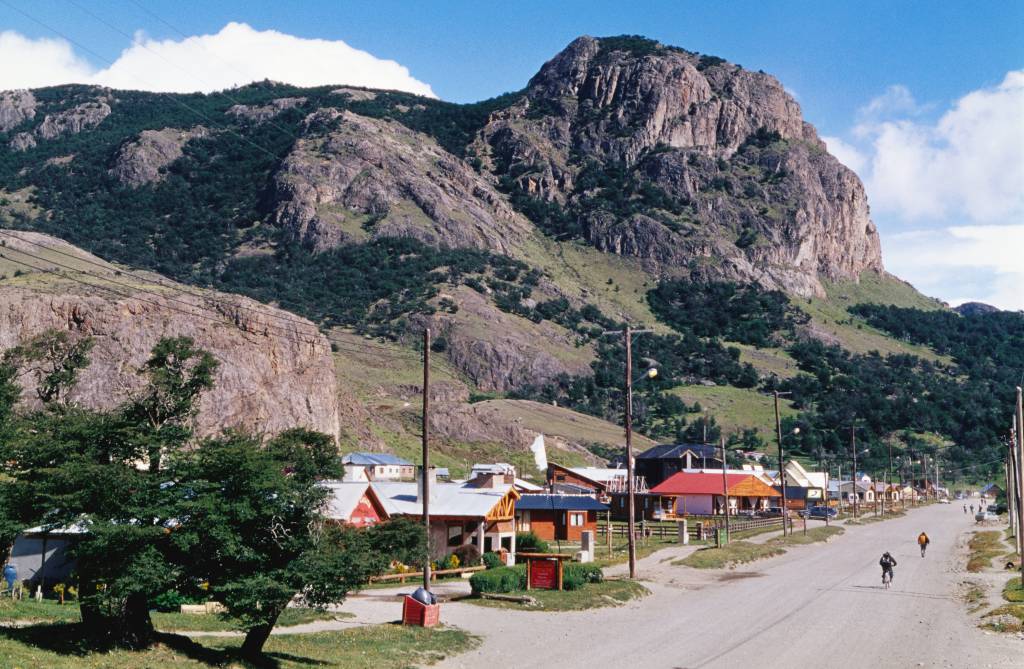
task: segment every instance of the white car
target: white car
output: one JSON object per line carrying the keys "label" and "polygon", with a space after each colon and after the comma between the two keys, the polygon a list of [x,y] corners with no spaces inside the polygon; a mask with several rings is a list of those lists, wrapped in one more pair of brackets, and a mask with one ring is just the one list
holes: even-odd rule
{"label": "white car", "polygon": [[941,504],[949,504],[951,503],[949,499],[947,498],[943,498],[939,500],[940,505]]}

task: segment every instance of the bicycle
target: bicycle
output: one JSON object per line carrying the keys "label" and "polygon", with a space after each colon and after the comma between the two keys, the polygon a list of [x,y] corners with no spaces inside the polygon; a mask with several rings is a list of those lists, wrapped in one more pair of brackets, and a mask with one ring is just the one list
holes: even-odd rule
{"label": "bicycle", "polygon": [[891,584],[892,576],[889,571],[884,571],[882,577],[882,581],[884,589],[889,589]]}

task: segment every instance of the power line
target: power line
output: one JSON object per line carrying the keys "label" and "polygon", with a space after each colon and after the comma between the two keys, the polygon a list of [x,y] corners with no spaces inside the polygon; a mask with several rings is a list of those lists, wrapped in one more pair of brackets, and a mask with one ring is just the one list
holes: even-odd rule
{"label": "power line", "polygon": [[[241,309],[286,322],[303,326],[307,326],[311,324],[309,320],[282,315],[268,313],[263,309],[238,304],[197,291],[191,290],[180,284],[172,284],[164,283],[161,276],[153,272],[148,273],[154,276],[140,276],[127,271],[115,270],[134,279],[148,283],[154,283],[180,294],[186,294],[229,307]],[[110,269],[109,264],[95,261],[51,247],[15,234],[13,232],[0,229],[0,234],[35,246],[44,250],[58,254],[78,262],[83,262],[106,271]],[[391,348],[370,342],[363,342],[367,347],[374,348],[389,353],[393,352]],[[66,268],[81,272],[82,270],[65,266]],[[24,254],[25,252],[18,249],[14,249]],[[105,276],[102,280],[109,280]],[[133,291],[136,287],[132,286]]]}
{"label": "power line", "polygon": [[[134,41],[133,36],[127,33],[90,10],[75,0],[66,0],[81,11],[126,38]],[[134,42],[139,46],[155,56],[166,62],[193,79],[197,81],[201,79],[193,73],[183,68],[158,52],[151,49],[142,42]],[[268,119],[267,123],[296,140],[300,139],[288,130],[276,124],[272,119]],[[219,95],[238,105],[242,106],[241,102],[223,91],[213,91],[213,94]],[[173,28],[178,33],[187,38],[188,36]],[[168,25],[166,21],[157,19]]]}
{"label": "power line", "polygon": [[[161,293],[117,281],[108,277],[99,276],[7,245],[4,250],[15,252],[37,261],[63,268],[71,272],[103,282],[123,287],[132,292],[126,293],[105,285],[90,283],[51,269],[23,262],[0,253],[0,257],[4,257],[11,261],[26,267],[58,276],[91,288],[98,288],[120,297],[134,299],[192,317],[198,315],[208,320],[222,324],[232,324],[224,315],[203,306],[175,299]],[[331,343],[339,350],[355,354],[369,354],[379,357],[408,361],[413,354],[397,351],[370,352],[351,347],[349,342],[335,339],[317,330],[318,334]],[[277,326],[265,324],[264,327],[283,339],[290,340],[294,343],[317,344],[317,340],[302,338],[300,334],[282,330]],[[189,311],[176,308],[168,304],[145,299],[138,296],[139,292],[184,305]],[[315,324],[306,324],[315,329]],[[203,316],[203,312],[214,316]],[[0,234],[8,234],[4,231],[0,230]],[[238,324],[233,325],[240,330]]]}
{"label": "power line", "polygon": [[[276,160],[281,158],[269,150],[227,126],[218,126],[214,120],[202,112],[193,108],[178,98],[163,92],[154,92],[154,94],[162,96],[207,121],[217,129],[230,133]],[[112,66],[114,62],[103,56],[60,31],[12,4],[6,0],[0,0],[0,3],[17,12],[23,16],[66,40],[105,63]]]}

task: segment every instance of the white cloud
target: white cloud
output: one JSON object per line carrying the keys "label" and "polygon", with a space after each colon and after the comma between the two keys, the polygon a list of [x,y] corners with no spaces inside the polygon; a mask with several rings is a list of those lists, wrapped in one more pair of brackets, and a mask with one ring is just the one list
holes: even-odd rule
{"label": "white cloud", "polygon": [[884,240],[887,268],[929,294],[939,294],[953,304],[969,301],[981,301],[1006,309],[1024,310],[1024,266],[1019,259],[1024,247],[1024,224],[1002,225],[957,226],[928,230],[918,230],[886,236]]}
{"label": "white cloud", "polygon": [[885,121],[865,126],[871,137],[872,157],[866,173],[867,188],[874,210],[892,212],[908,220],[964,218],[973,223],[992,224],[1021,220],[1024,213],[1024,71],[1013,71],[996,87],[974,91],[963,97],[935,123],[925,123],[907,119]]}
{"label": "white cloud", "polygon": [[0,89],[35,87],[69,82],[98,84],[116,88],[168,92],[216,91],[257,80],[268,79],[303,86],[328,85],[347,85],[399,90],[436,97],[429,85],[412,77],[408,69],[395,61],[380,59],[367,52],[356,49],[339,40],[306,39],[271,30],[258,31],[246,24],[231,22],[216,34],[189,37],[181,40],[153,40],[138,32],[133,42],[108,68],[96,70],[75,55],[66,41],[46,39],[32,40],[10,31],[0,33],[0,62],[15,66],[0,68]]}
{"label": "white cloud", "polygon": [[14,31],[1,31],[0,36],[0,61],[3,65],[0,69],[0,90],[47,86],[65,83],[82,83],[90,80],[93,70],[89,64],[75,55],[70,44],[63,40],[42,38],[35,40],[27,38]]}
{"label": "white cloud", "polygon": [[828,151],[847,167],[860,174],[867,163],[867,156],[854,146],[837,137],[823,136],[821,139],[825,142]]}
{"label": "white cloud", "polygon": [[877,119],[889,116],[915,114],[921,110],[911,92],[906,86],[898,84],[889,86],[883,94],[876,97],[858,111],[858,116],[864,120]]}

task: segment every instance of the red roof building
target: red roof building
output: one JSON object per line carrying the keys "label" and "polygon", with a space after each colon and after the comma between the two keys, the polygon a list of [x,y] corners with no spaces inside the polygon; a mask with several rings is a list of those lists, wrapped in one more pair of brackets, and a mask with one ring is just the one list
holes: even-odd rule
{"label": "red roof building", "polygon": [[[678,472],[650,490],[651,494],[662,497],[662,509],[666,514],[679,516],[692,515],[715,515],[723,513],[726,497],[723,493],[723,476],[719,473],[689,472]],[[741,474],[726,474],[724,484],[728,488],[729,514],[750,510],[762,510],[768,508],[773,498],[780,497],[780,493],[753,475]]]}

